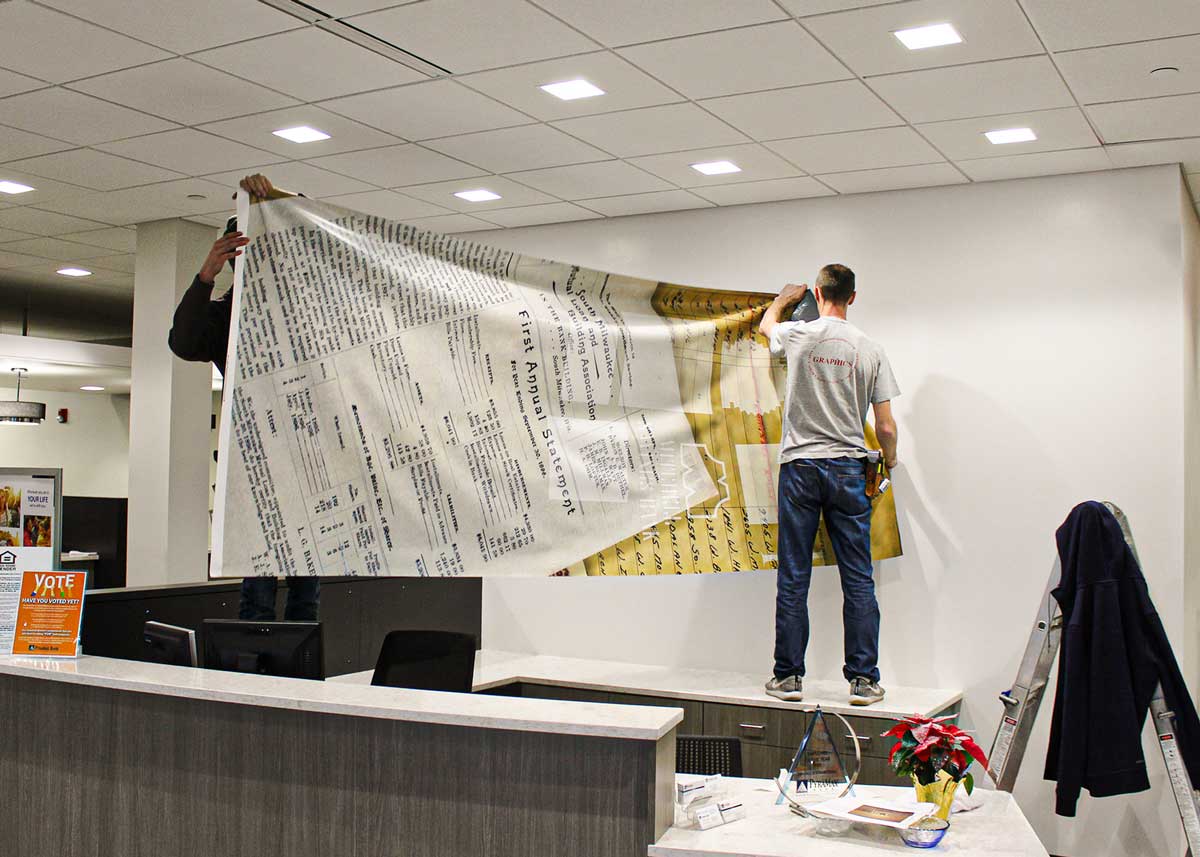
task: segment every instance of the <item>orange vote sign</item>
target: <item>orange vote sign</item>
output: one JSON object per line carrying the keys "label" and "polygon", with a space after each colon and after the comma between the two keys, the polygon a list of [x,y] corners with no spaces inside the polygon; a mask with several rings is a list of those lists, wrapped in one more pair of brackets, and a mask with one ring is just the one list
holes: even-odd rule
{"label": "orange vote sign", "polygon": [[62,657],[76,657],[81,624],[86,572],[41,572],[25,571],[23,577],[12,651],[12,655]]}

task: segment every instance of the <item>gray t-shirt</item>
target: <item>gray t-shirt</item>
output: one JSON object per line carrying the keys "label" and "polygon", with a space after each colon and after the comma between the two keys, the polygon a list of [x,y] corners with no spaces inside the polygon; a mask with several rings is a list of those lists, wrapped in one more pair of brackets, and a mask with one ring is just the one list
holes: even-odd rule
{"label": "gray t-shirt", "polygon": [[781,463],[793,460],[866,456],[864,425],[870,405],[891,400],[901,394],[883,348],[846,320],[832,317],[823,317],[811,322],[783,322],[774,326],[770,339],[771,354],[787,358],[787,388],[784,407]]}

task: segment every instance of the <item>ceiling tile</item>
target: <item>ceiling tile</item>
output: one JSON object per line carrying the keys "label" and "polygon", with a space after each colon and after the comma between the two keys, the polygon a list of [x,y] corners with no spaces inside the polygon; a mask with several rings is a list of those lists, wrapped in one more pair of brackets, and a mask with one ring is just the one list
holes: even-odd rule
{"label": "ceiling tile", "polygon": [[1048,57],[1037,56],[936,69],[932,69],[871,78],[868,85],[895,110],[911,122],[926,122],[1073,106],[1075,101]]}
{"label": "ceiling tile", "polygon": [[767,146],[810,174],[934,163],[945,159],[918,134],[909,127],[888,128],[774,141]]}
{"label": "ceiling tile", "polygon": [[838,132],[904,124],[902,119],[860,81],[842,81],[750,94],[728,96],[703,102],[703,106],[757,140],[766,140]]}
{"label": "ceiling tile", "polygon": [[583,205],[609,217],[712,207],[712,203],[684,190],[670,190],[638,194],[593,198],[588,199]]}
{"label": "ceiling tile", "polygon": [[833,191],[811,177],[800,177],[695,189],[695,193],[719,205],[736,205],[833,195]]}
{"label": "ceiling tile", "polygon": [[486,171],[414,144],[398,145],[313,159],[314,165],[364,181],[379,187],[389,188],[483,175]]}
{"label": "ceiling tile", "polygon": [[1092,105],[1085,108],[1106,143],[1200,136],[1200,93],[1151,99]]}
{"label": "ceiling tile", "polygon": [[[359,180],[322,169],[303,162],[288,162],[262,168],[262,172],[267,175],[275,186],[315,198],[373,190],[373,186]],[[208,175],[207,179],[235,190],[245,174],[244,169]]]}
{"label": "ceiling tile", "polygon": [[[72,144],[13,128],[0,125],[0,163],[13,160],[71,148]],[[0,111],[5,107],[4,102],[0,101]]]}
{"label": "ceiling tile", "polygon": [[[917,0],[910,2],[885,5],[813,18],[804,22],[806,27],[844,62],[860,75],[873,75],[1043,53],[1041,43],[1015,0],[975,0],[967,4],[960,0]],[[951,23],[963,37],[962,43],[913,51],[906,48],[893,34],[896,30],[942,22]]]}
{"label": "ceiling tile", "polygon": [[88,259],[89,264],[101,269],[132,274],[134,273],[136,257],[134,254],[122,254],[97,257]]}
{"label": "ceiling tile", "polygon": [[368,192],[337,196],[327,197],[323,201],[358,212],[397,221],[407,221],[413,218],[426,217],[449,213],[449,209],[390,190],[377,190]]}
{"label": "ceiling tile", "polygon": [[642,0],[606,0],[602,4],[591,0],[538,0],[544,8],[606,45],[625,45],[778,20],[785,16],[778,7],[769,0],[655,0],[649,3]]}
{"label": "ceiling tile", "polygon": [[1173,163],[1181,163],[1186,173],[1200,172],[1200,136],[1187,139],[1125,143],[1105,147],[1111,161],[1117,167],[1129,167]]}
{"label": "ceiling tile", "polygon": [[321,107],[408,140],[420,140],[524,124],[532,120],[520,112],[472,90],[453,80],[441,79],[350,96],[323,102]]}
{"label": "ceiling tile", "polygon": [[959,168],[975,181],[988,181],[1080,172],[1086,172],[1112,169],[1112,165],[1102,146],[1085,149],[1069,150],[958,161]]}
{"label": "ceiling tile", "polygon": [[618,195],[671,189],[668,183],[621,161],[608,161],[597,163],[561,167],[517,173],[512,176],[515,180],[564,199],[578,200],[592,197]]}
{"label": "ceiling tile", "polygon": [[185,58],[171,60],[113,73],[72,84],[72,88],[120,104],[190,125],[282,107],[296,102],[289,97]]}
{"label": "ceiling tile", "polygon": [[34,188],[34,190],[14,195],[0,194],[0,199],[23,206],[39,206],[48,201],[79,195],[88,191],[80,186],[42,177],[17,169],[15,164],[0,165],[0,180],[13,181]]}
{"label": "ceiling tile", "polygon": [[[122,272],[108,271],[97,268],[85,280],[90,292],[97,287],[104,287],[130,289],[133,285],[133,276]],[[38,260],[37,264],[22,266],[19,270],[24,273],[46,275],[47,278],[53,278],[61,280],[72,279],[55,274],[56,269],[62,265],[58,262],[43,260]]]}
{"label": "ceiling tile", "polygon": [[795,21],[785,21],[658,42],[622,49],[619,54],[690,98],[702,98],[851,78],[852,74]]}
{"label": "ceiling tile", "polygon": [[1024,0],[1024,5],[1048,48],[1055,51],[1161,38],[1200,32],[1200,5],[1191,0],[1081,0]]}
{"label": "ceiling tile", "polygon": [[0,97],[16,94],[46,87],[48,84],[39,80],[12,72],[4,69],[0,69]]}
{"label": "ceiling tile", "polygon": [[594,43],[524,0],[489,0],[485,4],[473,0],[427,0],[423,2],[353,17],[349,21],[352,25],[457,74],[587,51],[595,47]]}
{"label": "ceiling tile", "polygon": [[451,214],[449,215],[408,220],[404,222],[421,229],[448,234],[454,234],[495,229],[496,225],[465,214]]}
{"label": "ceiling tile", "polygon": [[425,75],[331,33],[315,28],[305,28],[219,48],[193,55],[193,59],[306,101],[312,101],[424,80]]}
{"label": "ceiling tile", "polygon": [[[404,188],[405,194],[460,212],[485,212],[491,209],[554,202],[552,197],[506,178],[497,176],[485,176],[476,178],[435,183]],[[453,196],[456,192],[474,189],[486,189],[501,195],[501,199],[488,202],[472,203]],[[570,167],[562,169],[578,169]]]}
{"label": "ceiling tile", "polygon": [[35,237],[32,234],[10,229],[0,228],[0,243],[19,240],[21,239]]}
{"label": "ceiling tile", "polygon": [[[89,194],[84,196],[46,203],[45,207],[49,210],[75,216],[101,220],[117,226],[168,218],[209,213],[228,199],[229,209],[234,208],[229,189],[219,184],[196,178],[189,178],[169,182],[110,192]],[[189,199],[188,195],[199,195],[202,199]]]}
{"label": "ceiling tile", "polygon": [[36,237],[0,245],[0,252],[21,253],[62,262],[72,262],[110,255],[105,249],[51,237]]}
{"label": "ceiling tile", "polygon": [[781,4],[790,12],[798,17],[855,9],[895,2],[895,0],[780,0]]}
{"label": "ceiling tile", "polygon": [[[472,74],[460,78],[464,84],[488,94],[504,103],[544,121],[678,102],[683,99],[679,94],[615,54],[607,52],[596,52]],[[540,89],[541,85],[583,78],[605,92],[602,96],[564,101]]]}
{"label": "ceiling tile", "polygon": [[[798,176],[804,173],[774,153],[758,144],[745,144],[648,156],[630,159],[629,163],[681,187],[696,187]],[[692,168],[692,164],[727,160],[742,168],[740,172],[715,175],[706,175]]]}
{"label": "ceiling tile", "polygon": [[[1200,35],[1097,48],[1059,54],[1056,60],[1068,83],[1081,102],[1092,103],[1155,97],[1200,91],[1200,66],[1194,61],[1200,54]],[[1179,72],[1151,75],[1150,70],[1173,65]]]}
{"label": "ceiling tile", "polygon": [[[242,117],[204,125],[200,129],[235,141],[283,155],[290,159],[306,159],[361,149],[385,146],[398,142],[391,135],[311,105],[307,105]],[[274,135],[273,131],[305,124],[331,135],[331,139],[301,144],[295,143]]]}
{"label": "ceiling tile", "polygon": [[0,4],[0,57],[7,69],[56,83],[77,79],[170,57],[165,51],[61,13],[21,0]]}
{"label": "ceiling tile", "polygon": [[152,13],[142,4],[119,0],[41,0],[44,4],[177,53],[185,53],[303,26],[299,19],[260,3],[248,3],[243,0],[205,0],[201,13],[193,0],[154,0]]}
{"label": "ceiling tile", "polygon": [[609,154],[547,125],[536,124],[427,141],[424,146],[493,172],[500,173],[609,159]]}
{"label": "ceiling tile", "polygon": [[194,129],[180,129],[97,145],[98,149],[193,176],[231,169],[242,170],[282,161],[283,156],[255,148]]}
{"label": "ceiling tile", "polygon": [[77,149],[13,162],[0,168],[0,172],[7,167],[22,169],[34,175],[50,178],[95,190],[112,190],[180,178],[180,174],[170,170],[142,163],[91,149]]}
{"label": "ceiling tile", "polygon": [[564,120],[554,123],[559,128],[619,157],[627,157],[703,147],[720,146],[748,141],[745,136],[693,104],[675,104]]}
{"label": "ceiling tile", "polygon": [[133,253],[136,248],[136,231],[132,229],[121,227],[66,233],[59,236],[64,239],[123,253]]}
{"label": "ceiling tile", "polygon": [[838,173],[819,177],[826,183],[841,193],[846,194],[966,183],[967,179],[949,163],[908,166],[862,171]]}
{"label": "ceiling tile", "polygon": [[[920,125],[916,129],[951,160],[986,157],[996,157],[1040,151],[1086,148],[1098,145],[1098,141],[1087,121],[1078,108],[1054,110],[958,120]],[[984,135],[988,130],[1030,127],[1039,139],[1030,142],[998,145],[990,143]]]}
{"label": "ceiling tile", "polygon": [[27,254],[18,253],[14,251],[8,251],[0,246],[0,269],[19,268],[42,263],[44,260],[40,257]]}
{"label": "ceiling tile", "polygon": [[0,113],[6,124],[28,131],[82,145],[87,145],[166,130],[175,127],[174,123],[70,90],[55,88],[10,97],[0,101]]}
{"label": "ceiling tile", "polygon": [[312,0],[308,4],[333,17],[343,17],[360,14],[402,4],[414,0]]}
{"label": "ceiling tile", "polygon": [[69,232],[101,228],[107,225],[105,222],[85,219],[30,207],[21,207],[0,211],[0,227],[10,228],[37,235],[59,235]]}
{"label": "ceiling tile", "polygon": [[491,211],[487,215],[487,219],[496,224],[508,228],[601,218],[600,214],[567,202],[560,202]]}

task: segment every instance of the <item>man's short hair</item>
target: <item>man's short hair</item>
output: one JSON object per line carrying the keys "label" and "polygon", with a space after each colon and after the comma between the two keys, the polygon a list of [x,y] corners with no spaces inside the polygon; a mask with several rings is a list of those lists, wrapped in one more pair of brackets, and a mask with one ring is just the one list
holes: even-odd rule
{"label": "man's short hair", "polygon": [[815,282],[815,286],[820,289],[824,299],[835,304],[846,304],[855,292],[855,276],[852,270],[842,264],[828,264],[820,269]]}

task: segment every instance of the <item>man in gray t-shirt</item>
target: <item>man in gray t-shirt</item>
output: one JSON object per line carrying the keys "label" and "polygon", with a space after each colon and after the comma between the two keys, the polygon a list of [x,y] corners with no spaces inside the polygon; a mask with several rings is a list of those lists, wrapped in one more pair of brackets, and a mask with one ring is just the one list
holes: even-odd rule
{"label": "man in gray t-shirt", "polygon": [[896,464],[897,432],[889,401],[900,393],[884,350],[845,318],[856,297],[854,273],[843,265],[823,266],[814,284],[819,318],[809,322],[782,320],[805,295],[808,287],[788,285],[765,312],[759,330],[768,338],[772,354],[786,357],[788,367],[778,487],[779,533],[774,677],[765,685],[768,695],[797,702],[803,698],[802,681],[809,630],[807,602],[815,537],[822,513],[837,557],[843,593],[844,676],[850,683],[850,703],[865,706],[884,698],[878,667],[879,610],[875,596],[870,541],[871,502],[866,493],[864,425],[869,405],[874,410],[875,428],[888,468]]}

